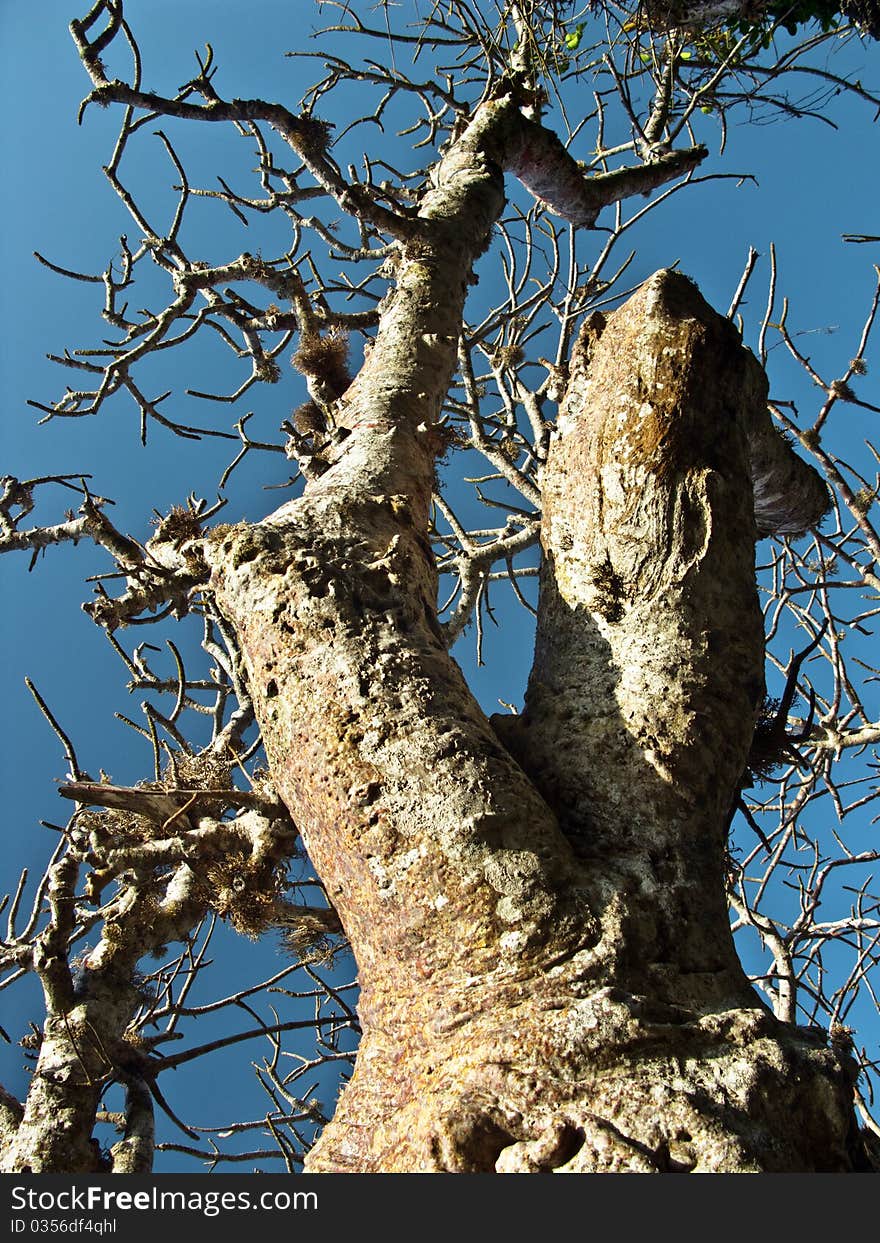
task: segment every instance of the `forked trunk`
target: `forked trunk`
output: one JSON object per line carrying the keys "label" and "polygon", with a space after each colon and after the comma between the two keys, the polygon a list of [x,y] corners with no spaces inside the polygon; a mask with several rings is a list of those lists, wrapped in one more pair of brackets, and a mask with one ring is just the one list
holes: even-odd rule
{"label": "forked trunk", "polygon": [[777,1022],[749,986],[733,950],[724,898],[725,830],[763,694],[763,639],[753,571],[755,534],[801,529],[822,515],[825,488],[771,430],[761,368],[685,277],[662,271],[607,322],[592,320],[576,344],[568,393],[545,474],[544,553],[536,655],[523,717],[484,718],[436,626],[434,565],[426,539],[425,433],[402,421],[369,421],[371,367],[357,381],[358,418],[349,453],[304,495],[260,524],[220,531],[209,548],[216,599],[238,633],[273,775],[351,941],[360,972],[362,1037],[355,1073],[306,1166],[313,1171],[698,1171],[850,1170],[861,1162],[852,1106],[853,1072],[818,1034]]}

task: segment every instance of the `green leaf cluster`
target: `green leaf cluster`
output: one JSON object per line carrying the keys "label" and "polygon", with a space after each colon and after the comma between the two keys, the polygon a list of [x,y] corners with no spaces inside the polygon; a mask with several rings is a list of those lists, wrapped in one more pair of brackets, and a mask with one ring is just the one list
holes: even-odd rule
{"label": "green leaf cluster", "polygon": [[[704,31],[694,38],[693,47],[700,60],[720,63],[728,60],[732,67],[742,64],[757,52],[769,49],[776,31],[782,28],[793,37],[801,26],[814,22],[818,23],[824,32],[834,29],[842,19],[841,0],[777,0],[762,10],[759,20],[740,19],[728,25]],[[750,36],[737,53],[731,55],[744,36]]]}
{"label": "green leaf cluster", "polygon": [[[799,27],[815,20],[825,32],[831,29],[838,23],[841,16],[841,0],[795,0],[776,0],[764,10],[760,27],[765,30],[778,23],[791,35],[795,35]],[[740,22],[737,28],[740,34],[745,34],[754,28],[753,23]]]}

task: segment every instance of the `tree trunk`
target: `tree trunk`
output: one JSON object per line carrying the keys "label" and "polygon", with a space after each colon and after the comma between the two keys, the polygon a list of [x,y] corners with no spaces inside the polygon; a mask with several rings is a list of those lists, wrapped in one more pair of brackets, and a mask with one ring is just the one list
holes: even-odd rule
{"label": "tree trunk", "polygon": [[[343,923],[359,965],[363,1034],[354,1075],[306,1166],[313,1171],[850,1171],[862,1161],[852,1109],[853,1068],[816,1033],[777,1022],[753,992],[733,952],[724,896],[726,829],[763,694],[763,638],[754,577],[755,534],[803,528],[826,508],[825,488],[769,426],[764,375],[729,323],[712,312],[686,277],[662,271],[605,323],[594,318],[581,335],[545,476],[544,557],[535,661],[523,717],[484,718],[437,628],[435,565],[425,541],[432,425],[423,413],[445,393],[457,311],[446,296],[468,263],[463,250],[455,280],[449,254],[423,255],[403,267],[392,313],[346,402],[350,436],[337,466],[263,523],[219,529],[207,548],[215,600],[237,631],[273,776]],[[395,338],[416,330],[437,366],[393,372]]]}
{"label": "tree trunk", "polygon": [[[209,652],[215,625],[225,644],[211,746],[190,755],[174,725],[192,690],[177,653],[177,704],[165,727],[181,745],[155,780],[130,789],[86,780],[49,708],[33,694],[67,750],[73,780],[61,791],[79,803],[23,935],[12,936],[21,888],[12,903],[7,961],[39,975],[48,1013],[25,1105],[0,1090],[0,1163],[7,1172],[146,1172],[152,1160],[157,1077],[179,1062],[155,1052],[169,1032],[143,1038],[145,991],[135,969],[146,953],[188,936],[208,910],[253,933],[282,922],[285,870],[298,830],[337,914],[359,964],[361,1041],[353,1077],[305,1166],[312,1171],[851,1171],[868,1167],[853,1110],[856,1067],[843,1042],[775,1018],[752,989],[733,948],[726,896],[727,834],[765,697],[762,618],[755,583],[755,539],[804,531],[824,514],[826,487],[772,429],[763,370],[685,276],[660,271],[620,310],[588,320],[565,367],[546,365],[568,384],[538,490],[532,471],[545,454],[544,385],[520,394],[538,436],[522,469],[505,457],[498,470],[541,506],[542,563],[535,653],[523,715],[485,717],[447,648],[495,545],[464,546],[461,606],[445,629],[437,621],[437,562],[428,538],[437,459],[452,442],[444,415],[459,366],[475,446],[495,461],[514,444],[482,417],[469,351],[486,349],[497,316],[509,358],[540,328],[533,311],[564,308],[561,341],[629,221],[621,214],[585,285],[573,251],[564,300],[555,232],[546,286],[522,300],[544,212],[590,230],[603,209],[694,172],[707,149],[673,147],[682,99],[689,113],[708,88],[678,69],[717,60],[712,27],[753,23],[742,45],[745,68],[779,6],[762,0],[648,0],[622,29],[666,28],[672,38],[644,73],[608,66],[633,127],[631,144],[598,148],[587,164],[541,120],[549,99],[540,77],[587,72],[573,63],[584,25],[568,30],[554,5],[507,5],[493,34],[458,10],[460,45],[463,94],[373,65],[387,104],[407,89],[430,106],[416,149],[440,144],[422,173],[387,183],[344,177],[331,154],[333,126],[312,109],[363,73],[336,57],[297,115],[265,99],[220,99],[207,61],[172,99],[141,89],[139,53],[118,4],[98,4],[70,27],[93,88],[85,102],[127,109],[108,175],[144,235],[107,288],[106,317],[124,336],[96,362],[62,359],[103,377],[93,392],[69,390],[47,415],[89,414],[130,381],[128,367],[208,326],[241,330],[256,381],[278,379],[275,342],[299,334],[293,361],[312,398],[285,427],[308,483],[303,494],[260,522],[205,529],[201,502],[173,508],[145,546],[118,531],[82,479],[83,508],[56,526],[23,530],[36,484],[70,484],[71,475],[3,483],[3,547],[33,550],[88,536],[112,554],[124,589],[112,598],[101,582],[87,612],[107,629],[206,606]],[[167,140],[183,188],[168,237],[154,235],[116,174],[129,137],[150,117],[234,124],[258,138],[264,199],[219,195],[234,212],[278,210],[329,240],[327,217],[301,218],[294,205],[318,195],[347,215],[360,241],[339,247],[372,267],[351,295],[388,281],[381,303],[345,312],[298,240],[282,262],[245,255],[217,267],[185,256],[177,233],[191,189]],[[473,337],[464,312],[476,262],[502,219],[508,173],[531,193],[524,274]],[[169,274],[174,297],[164,312],[130,323],[116,301],[148,254]],[[264,790],[230,791],[229,766],[250,719],[251,698],[269,763]],[[125,1134],[107,1155],[92,1136],[107,1085],[125,1085]],[[122,31],[135,57],[134,84],[108,78],[101,54]],[[344,332],[377,326],[357,377],[349,383]],[[254,281],[287,305],[248,309],[231,286]],[[297,158],[293,174],[275,165],[257,126],[268,126]],[[841,0],[865,31],[877,33],[876,0]],[[846,401],[877,305],[846,377],[827,390]],[[70,947],[100,923],[99,944],[69,963]],[[509,543],[536,530],[520,512]],[[222,479],[254,447],[238,421],[243,445]],[[730,54],[708,87],[742,65]],[[141,417],[166,419],[140,394]],[[477,104],[477,66],[485,57],[487,77]],[[233,691],[239,707],[227,721],[222,706]]]}

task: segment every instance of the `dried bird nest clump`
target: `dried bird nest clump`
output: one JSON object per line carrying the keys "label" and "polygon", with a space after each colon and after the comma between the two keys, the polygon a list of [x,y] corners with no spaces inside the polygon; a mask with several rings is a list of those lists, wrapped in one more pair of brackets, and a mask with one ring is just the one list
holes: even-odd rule
{"label": "dried bird nest clump", "polygon": [[348,944],[341,932],[333,911],[316,911],[298,914],[285,922],[281,932],[281,943],[284,950],[299,961],[318,962],[328,962]]}
{"label": "dried bird nest clump", "polygon": [[298,407],[294,412],[291,420],[294,428],[301,436],[310,436],[319,435],[327,432],[327,419],[315,401],[307,401]]}
{"label": "dried bird nest clump", "polygon": [[317,333],[304,333],[298,348],[291,358],[291,363],[301,374],[319,379],[325,383],[333,397],[340,397],[351,384],[349,365],[349,336],[344,330],[334,327],[322,336]]}
{"label": "dried bird nest clump", "polygon": [[208,904],[239,933],[255,940],[271,927],[277,925],[279,905],[283,903],[286,886],[286,870],[283,864],[270,859],[255,860],[246,848],[232,851],[221,860],[213,862],[205,869],[205,896]]}
{"label": "dried bird nest clump", "polygon": [[792,765],[798,768],[805,768],[805,762],[796,745],[809,739],[813,719],[815,700],[811,694],[808,718],[800,730],[790,734],[787,729],[788,710],[790,705],[783,699],[775,699],[768,696],[764,699],[751,743],[746,770],[746,785],[775,779],[781,765]]}
{"label": "dried bird nest clump", "polygon": [[152,539],[158,542],[164,542],[179,547],[190,539],[198,538],[202,532],[201,519],[199,513],[194,509],[179,505],[173,505],[167,515],[157,515],[153,522],[157,529]]}
{"label": "dried bird nest clump", "polygon": [[233,789],[232,775],[237,766],[237,762],[222,755],[209,751],[198,754],[188,754],[184,752],[173,752],[160,782],[156,788],[179,790]]}

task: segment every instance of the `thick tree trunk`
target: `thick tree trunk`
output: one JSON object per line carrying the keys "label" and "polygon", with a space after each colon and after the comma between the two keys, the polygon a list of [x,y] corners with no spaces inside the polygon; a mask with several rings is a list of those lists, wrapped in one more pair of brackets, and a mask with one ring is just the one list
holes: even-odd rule
{"label": "thick tree trunk", "polygon": [[[156,1065],[128,1029],[139,1000],[134,970],[145,950],[185,936],[208,907],[230,915],[241,868],[263,917],[292,836],[273,796],[284,798],[359,962],[363,1035],[353,1078],[306,1165],[311,1171],[687,1171],[856,1170],[865,1164],[852,1108],[855,1067],[819,1034],[776,1021],[751,988],[733,951],[724,892],[726,829],[763,696],[763,636],[754,578],[755,537],[803,530],[823,514],[825,488],[771,428],[762,370],[685,277],[661,271],[621,310],[587,324],[570,359],[571,379],[542,481],[544,554],[535,656],[523,717],[486,718],[468,690],[436,618],[436,566],[427,535],[436,459],[448,442],[440,417],[456,365],[468,282],[504,207],[504,173],[513,173],[547,211],[589,229],[604,207],[695,169],[706,149],[665,150],[646,139],[642,163],[591,173],[539,119],[543,99],[525,51],[450,135],[416,204],[385,207],[369,185],[346,186],[318,141],[321,124],[262,101],[220,101],[194,80],[206,103],[166,99],[106,78],[98,57],[122,16],[89,44],[99,5],[73,31],[95,88],[89,99],[179,117],[268,121],[361,229],[363,244],[385,237],[395,278],[379,309],[379,329],[357,379],[341,393],[338,341],[323,342],[304,295],[296,307],[299,365],[336,432],[306,493],[255,525],[157,532],[144,550],[115,533],[95,504],[83,511],[128,578],[124,595],[92,603],[93,617],[112,629],[163,601],[184,611],[197,591],[209,591],[237,639],[271,770],[272,806],[227,821],[219,808],[148,792],[75,782],[66,793],[126,815],[75,826],[72,851],[50,870],[52,915],[28,962],[44,984],[48,1021],[25,1106],[0,1091],[0,1163],[6,1171],[143,1172],[151,1165]],[[139,880],[104,909],[101,941],[74,973],[67,960],[77,918],[78,866],[99,859],[87,900],[130,870]],[[669,26],[717,20],[767,7],[712,0],[702,4],[648,4],[643,18]],[[105,1085],[126,1084],[126,1133],[107,1158],[91,1136]],[[182,268],[174,285],[185,302],[218,279],[202,265]],[[245,256],[225,270],[245,278],[255,261]],[[854,0],[867,30],[874,16]]]}
{"label": "thick tree trunk", "polygon": [[589,325],[576,347],[570,388],[545,476],[544,565],[536,656],[524,718],[485,719],[446,650],[435,620],[436,582],[425,534],[422,446],[410,423],[366,422],[370,400],[387,401],[381,337],[358,383],[353,455],[264,523],[219,532],[209,550],[216,599],[238,633],[273,775],[351,939],[360,970],[362,1038],[355,1073],[307,1168],[368,1171],[849,1170],[860,1161],[852,1108],[852,1070],[814,1034],[776,1022],[750,988],[732,948],[724,897],[725,828],[763,692],[763,646],[752,559],[756,531],[804,526],[825,509],[824,488],[769,427],[761,369],[684,277],[661,272],[606,323]]}

